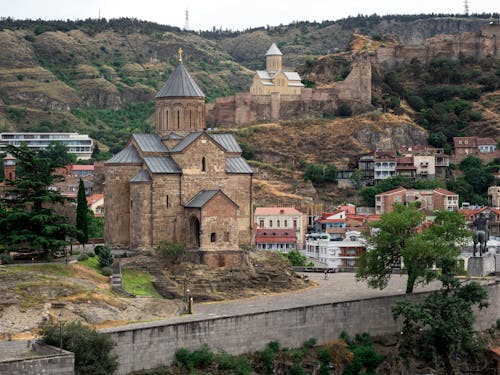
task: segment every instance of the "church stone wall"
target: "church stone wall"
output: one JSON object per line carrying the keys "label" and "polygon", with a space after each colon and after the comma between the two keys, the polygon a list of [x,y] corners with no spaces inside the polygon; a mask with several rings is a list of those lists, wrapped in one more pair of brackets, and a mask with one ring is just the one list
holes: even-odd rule
{"label": "church stone wall", "polygon": [[[217,194],[202,208],[201,217],[201,225],[200,248],[204,250],[238,250],[238,235],[237,212],[237,207],[225,197],[221,194]],[[215,234],[215,241],[212,243],[212,233]]]}
{"label": "church stone wall", "polygon": [[140,183],[130,183],[130,190],[131,209],[130,232],[130,246],[134,249],[144,250],[151,247],[151,220],[152,216],[151,203],[151,183],[142,182]]}
{"label": "church stone wall", "polygon": [[112,247],[123,248],[129,248],[130,235],[129,231],[130,227],[130,187],[129,180],[135,176],[141,169],[141,165],[105,165],[105,171],[106,181],[104,194],[106,198],[104,202],[105,208],[105,236],[106,240]]}
{"label": "church stone wall", "polygon": [[239,207],[238,214],[238,223],[239,241],[240,245],[247,246],[251,245],[253,241],[253,232],[252,234],[253,222],[252,195],[252,176],[248,174],[229,174],[229,180],[224,188],[224,193],[236,203]]}
{"label": "church stone wall", "polygon": [[153,205],[152,214],[152,244],[154,249],[160,242],[166,240],[180,241],[184,242],[186,237],[185,229],[183,225],[184,210],[182,205],[180,193],[180,175],[176,174],[155,174],[153,179],[151,192]]}

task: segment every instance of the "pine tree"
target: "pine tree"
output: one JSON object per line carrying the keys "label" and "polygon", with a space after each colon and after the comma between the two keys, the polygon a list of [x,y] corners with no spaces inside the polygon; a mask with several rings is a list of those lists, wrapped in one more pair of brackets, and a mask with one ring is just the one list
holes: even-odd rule
{"label": "pine tree", "polygon": [[68,239],[73,237],[76,233],[76,228],[68,222],[68,218],[57,213],[55,209],[58,205],[64,204],[66,200],[59,192],[48,188],[63,177],[53,175],[56,165],[47,154],[41,151],[32,151],[25,145],[18,147],[7,145],[7,152],[16,157],[16,178],[12,183],[12,188],[6,196],[0,202],[0,227],[0,242],[9,250],[27,249],[41,252],[44,256],[64,250],[68,243]]}
{"label": "pine tree", "polygon": [[76,220],[76,227],[79,232],[77,236],[78,241],[84,246],[88,241],[89,230],[88,221],[88,209],[85,191],[84,181],[80,178],[78,194],[77,197]]}

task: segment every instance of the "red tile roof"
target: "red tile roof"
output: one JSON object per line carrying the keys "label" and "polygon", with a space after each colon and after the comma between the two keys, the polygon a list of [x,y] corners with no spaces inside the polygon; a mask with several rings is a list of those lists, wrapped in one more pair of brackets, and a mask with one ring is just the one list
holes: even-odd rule
{"label": "red tile roof", "polygon": [[71,166],[71,170],[74,171],[94,171],[94,165],[84,165],[72,164]]}
{"label": "red tile roof", "polygon": [[435,187],[434,192],[444,195],[458,195],[458,194],[442,188],[436,188]]}
{"label": "red tile roof", "polygon": [[394,189],[378,194],[376,195],[388,195],[400,192],[406,191],[407,189],[401,186]]}
{"label": "red tile roof", "polygon": [[257,207],[255,210],[255,216],[260,215],[302,215],[302,213],[296,209],[292,207]]}
{"label": "red tile roof", "polygon": [[296,243],[297,239],[296,234],[294,230],[284,229],[257,229],[255,238],[257,243]]}
{"label": "red tile roof", "polygon": [[476,148],[477,146],[476,137],[455,137],[453,138],[454,142],[454,147],[457,148]]}
{"label": "red tile roof", "polygon": [[478,146],[483,145],[495,145],[498,143],[492,138],[477,138],[477,144]]}

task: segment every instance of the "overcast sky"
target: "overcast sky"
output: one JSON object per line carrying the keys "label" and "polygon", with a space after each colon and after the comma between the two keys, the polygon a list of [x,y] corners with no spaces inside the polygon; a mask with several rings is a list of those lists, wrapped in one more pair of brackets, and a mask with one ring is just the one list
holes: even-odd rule
{"label": "overcast sky", "polygon": [[[179,27],[183,27],[186,8],[189,12],[189,21],[191,30],[207,30],[214,26],[218,28],[240,30],[251,27],[286,24],[299,20],[315,21],[334,20],[360,14],[368,15],[375,13],[380,15],[389,14],[452,13],[464,13],[464,0],[342,0],[252,0],[240,1],[234,0],[119,0],[0,0],[0,17],[26,18],[37,19],[82,19],[102,17],[106,18],[131,17]],[[468,0],[470,13],[500,13],[500,0]]]}

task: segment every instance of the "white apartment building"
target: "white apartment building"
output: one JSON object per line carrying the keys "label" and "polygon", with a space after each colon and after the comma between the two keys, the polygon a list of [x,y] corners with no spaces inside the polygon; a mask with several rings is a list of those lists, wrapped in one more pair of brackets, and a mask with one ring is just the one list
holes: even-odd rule
{"label": "white apartment building", "polygon": [[9,144],[15,146],[19,146],[24,142],[30,149],[39,150],[45,149],[52,143],[61,143],[66,146],[68,153],[75,154],[78,160],[87,160],[91,158],[93,147],[93,140],[87,135],[76,133],[42,133],[20,132],[14,132],[10,133],[0,133],[0,152],[5,152],[5,147]]}
{"label": "white apartment building", "polygon": [[357,258],[366,251],[366,243],[362,237],[360,232],[356,231],[349,231],[345,233],[345,238],[341,241],[332,240],[326,235],[322,235],[314,239],[308,239],[306,242],[306,256],[312,258],[316,259],[321,262],[326,264],[330,268],[344,268],[357,267]]}

